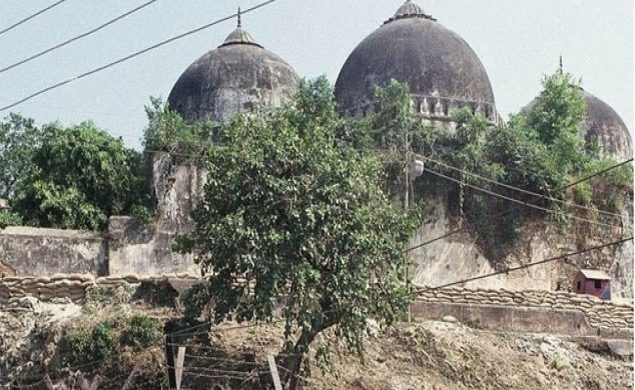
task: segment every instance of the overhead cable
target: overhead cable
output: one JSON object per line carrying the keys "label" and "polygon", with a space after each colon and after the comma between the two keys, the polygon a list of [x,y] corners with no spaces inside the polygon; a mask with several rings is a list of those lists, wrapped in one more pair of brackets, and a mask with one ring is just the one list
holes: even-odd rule
{"label": "overhead cable", "polygon": [[98,26],[83,33],[35,54],[0,69],[0,73],[3,73],[9,70],[31,61],[53,51],[63,47],[75,41],[79,40],[123,19],[148,6],[159,0],[151,0],[143,4]]}
{"label": "overhead cable", "polygon": [[57,6],[61,4],[67,0],[60,0],[39,11],[15,23],[10,26],[0,30],[0,35],[1,35],[15,28],[36,17]]}
{"label": "overhead cable", "polygon": [[[445,179],[471,188],[502,199],[507,200],[520,205],[553,214],[561,214],[563,213],[553,210],[546,207],[538,206],[529,202],[510,197],[472,184],[437,172],[428,168],[425,168],[426,171],[434,175]],[[606,227],[621,228],[621,226],[609,224],[576,216],[570,216],[573,219]]]}
{"label": "overhead cable", "polygon": [[459,172],[502,187],[515,191],[534,196],[543,199],[566,205],[572,207],[594,212],[610,216],[622,218],[622,215],[602,210],[601,210],[556,198],[546,195],[527,190],[507,184],[485,177],[475,173],[464,170],[430,158],[427,158],[426,160],[454,171]]}
{"label": "overhead cable", "polygon": [[[627,160],[612,166],[579,179],[553,191],[555,193],[563,191],[576,185],[608,172],[615,169],[632,162],[633,158]],[[415,250],[428,245],[439,240],[452,236],[462,231],[467,227],[463,226],[442,235],[429,240],[425,242],[406,249],[402,253],[407,253],[411,251]],[[509,212],[509,210],[505,210],[489,217],[492,218],[505,215]],[[526,203],[532,203],[536,202],[541,199],[536,199]]]}
{"label": "overhead cable", "polygon": [[[83,73],[35,92],[11,104],[0,108],[0,111],[5,111],[42,94],[58,88],[70,83],[107,69],[158,48],[167,44],[201,31],[228,20],[235,18],[239,14],[235,13],[194,29],[165,40],[141,50],[99,67]],[[249,13],[276,1],[277,0],[269,0],[244,10],[240,14]]]}
{"label": "overhead cable", "polygon": [[454,282],[432,287],[424,287],[419,290],[421,291],[432,290],[445,288],[469,282],[488,278],[502,274],[506,274],[510,272],[528,268],[573,256],[605,248],[611,246],[619,245],[626,242],[634,240],[632,236],[624,239],[587,248],[577,251],[545,259],[538,261],[515,267],[513,267],[487,274],[473,277]]}

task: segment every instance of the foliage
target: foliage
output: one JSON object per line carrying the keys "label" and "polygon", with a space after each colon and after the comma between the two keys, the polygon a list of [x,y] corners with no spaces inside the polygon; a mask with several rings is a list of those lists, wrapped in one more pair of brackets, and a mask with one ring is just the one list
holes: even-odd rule
{"label": "foliage", "polygon": [[129,318],[127,321],[126,327],[121,336],[121,342],[138,350],[146,348],[152,345],[160,339],[162,333],[156,321],[145,315],[141,314],[136,314]]}
{"label": "foliage", "polygon": [[[34,144],[13,143],[6,153],[26,159],[21,165],[13,164],[8,168],[13,179],[7,181],[14,212],[21,217],[24,223],[34,226],[98,230],[104,228],[109,216],[129,213],[133,207],[149,207],[149,199],[146,192],[141,154],[125,147],[121,139],[115,139],[89,122],[85,122],[66,129],[57,124],[49,124],[38,130],[28,130],[29,138],[35,140]],[[27,134],[26,130],[18,130],[16,124],[10,132]],[[32,126],[32,122],[21,119],[20,123],[25,122],[24,127]],[[19,138],[17,133],[13,138]]]}
{"label": "foliage", "polygon": [[189,324],[196,322],[202,315],[204,309],[210,300],[209,292],[207,288],[204,284],[197,284],[183,293],[180,299],[184,307],[184,320]]}
{"label": "foliage", "polygon": [[16,185],[22,177],[32,169],[32,155],[39,145],[40,131],[34,124],[33,119],[28,119],[17,114],[12,113],[4,122],[0,122],[0,198],[10,199],[12,196]]}
{"label": "foliage", "polygon": [[144,132],[144,138],[143,142],[146,153],[164,152],[168,153],[189,154],[195,154],[199,153],[213,141],[214,125],[212,122],[196,122],[191,124],[185,121],[177,112],[172,110],[159,99],[150,97],[151,102],[150,106],[146,106],[146,113],[148,117],[149,123]]}
{"label": "foliage", "polygon": [[22,224],[22,220],[19,215],[6,211],[0,211],[0,229],[4,229],[8,226],[18,226]]}
{"label": "foliage", "polygon": [[[591,194],[592,203],[601,209],[616,211],[619,204],[633,201],[633,170],[631,164],[626,164],[604,173],[600,176],[595,177],[588,182],[589,190]],[[592,160],[585,165],[582,175],[585,176],[600,172],[617,165],[617,162],[611,158],[602,158],[604,159]]]}
{"label": "foliage", "polygon": [[193,232],[180,240],[180,250],[193,252],[205,273],[214,270],[208,286],[215,322],[231,318],[240,321],[267,321],[273,318],[275,308],[281,303],[285,320],[286,352],[293,356],[283,360],[291,373],[298,373],[304,355],[317,334],[330,327],[344,339],[352,351],[362,353],[362,335],[367,329],[366,319],[371,316],[390,324],[402,315],[409,300],[403,281],[405,268],[409,261],[406,255],[399,254],[417,225],[417,217],[393,208],[380,186],[381,166],[377,159],[354,149],[337,139],[339,120],[335,115],[331,89],[323,80],[303,84],[295,101],[266,118],[238,116],[220,129],[223,146],[210,147],[207,159],[208,181],[205,187],[203,200],[193,215],[195,226]]}
{"label": "foliage", "polygon": [[567,143],[571,142],[567,147],[576,147],[581,150],[581,137],[584,133],[583,123],[586,116],[586,106],[579,83],[568,73],[557,72],[544,78],[542,91],[527,114],[527,125],[532,129],[543,144],[563,146]]}
{"label": "foliage", "polygon": [[[584,143],[584,123],[586,108],[581,88],[571,75],[558,72],[544,78],[542,92],[529,109],[511,117],[507,124],[493,126],[482,116],[465,107],[451,112],[457,126],[454,132],[424,126],[417,113],[413,111],[407,85],[393,81],[385,88],[376,88],[376,113],[370,119],[343,126],[345,139],[360,149],[375,152],[386,168],[386,182],[394,199],[404,192],[404,162],[416,157],[423,160],[430,169],[458,179],[462,183],[455,192],[455,184],[428,173],[421,180],[417,180],[418,192],[432,191],[439,186],[447,186],[457,195],[458,209],[463,216],[473,219],[477,226],[484,227],[483,221],[490,221],[492,215],[499,215],[496,236],[508,241],[518,236],[526,208],[470,188],[465,184],[473,184],[520,200],[536,202],[536,197],[498,186],[494,187],[471,173],[529,191],[561,199],[569,198],[577,203],[610,209],[615,208],[618,197],[596,195],[601,191],[623,194],[632,187],[632,169],[628,166],[612,171],[590,182],[579,185],[569,192],[562,191],[567,183],[613,165],[615,161],[600,158],[597,142]],[[556,211],[550,217],[565,223],[573,210],[564,208],[559,203],[540,200],[538,204]]]}
{"label": "foliage", "polygon": [[96,324],[96,326],[90,330],[83,329],[74,331],[65,335],[62,341],[62,345],[69,358],[69,363],[74,365],[107,359],[113,355],[117,343],[116,336],[113,326],[112,320],[105,320]]}

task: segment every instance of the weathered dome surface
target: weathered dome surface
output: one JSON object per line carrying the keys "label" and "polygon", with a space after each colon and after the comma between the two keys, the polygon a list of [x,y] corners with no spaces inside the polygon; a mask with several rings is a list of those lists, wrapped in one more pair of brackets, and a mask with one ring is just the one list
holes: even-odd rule
{"label": "weathered dome surface", "polygon": [[[605,102],[582,89],[582,93],[586,104],[587,114],[585,121],[585,125],[586,133],[584,137],[586,142],[597,142],[601,156],[612,157],[617,161],[621,162],[632,158],[632,140],[628,129],[619,115]],[[538,102],[538,97],[521,110],[526,113],[535,107]]]}
{"label": "weathered dome surface", "polygon": [[632,158],[632,140],[628,129],[619,115],[605,102],[590,93],[584,92],[584,97],[587,108],[587,115],[585,123],[587,131],[586,138],[587,142],[597,142],[602,154],[606,156],[611,156],[619,162]]}
{"label": "weathered dome surface", "polygon": [[365,115],[367,109],[372,105],[375,86],[386,86],[392,79],[408,83],[416,109],[426,117],[433,119],[447,120],[453,108],[467,106],[486,115],[491,121],[496,121],[495,100],[489,79],[483,66],[476,54],[467,43],[455,33],[444,27],[414,3],[407,1],[393,16],[361,42],[349,56],[340,73],[335,86],[335,95],[340,106],[354,115]]}
{"label": "weathered dome surface", "polygon": [[296,92],[298,86],[299,78],[291,66],[274,54],[266,50],[253,39],[250,34],[240,26],[231,33],[220,47],[205,54],[188,67],[175,84],[168,98],[169,106],[177,111],[187,120],[191,122],[195,121],[212,120],[217,123],[222,123],[238,112],[251,112],[266,108],[278,107]]}

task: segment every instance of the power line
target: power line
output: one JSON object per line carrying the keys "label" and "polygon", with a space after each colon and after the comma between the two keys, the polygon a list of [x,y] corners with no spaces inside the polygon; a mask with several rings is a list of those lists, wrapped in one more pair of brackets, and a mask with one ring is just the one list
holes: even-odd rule
{"label": "power line", "polygon": [[451,170],[465,174],[479,179],[508,189],[537,197],[573,207],[606,215],[621,218],[623,215],[602,210],[594,209],[594,208],[563,200],[517,187],[500,182],[480,175],[475,173],[464,170],[427,157],[426,161],[430,161],[435,164],[445,167]]}
{"label": "power line", "polygon": [[54,3],[43,9],[25,18],[2,30],[0,30],[0,35],[1,35],[9,31],[30,20],[36,17],[57,6],[66,1],[67,0],[60,0],[55,3]]}
{"label": "power line", "polygon": [[0,68],[0,73],[3,73],[20,65],[24,64],[71,43],[94,33],[148,6],[156,2],[158,0],[151,0],[115,18],[110,20],[105,23],[86,32],[51,47],[3,68]]}
{"label": "power line", "polygon": [[[577,180],[553,191],[556,192],[560,192],[572,187],[583,182],[610,171],[620,167],[633,161],[633,158],[630,159],[612,166],[603,170],[599,171]],[[406,249],[399,254],[404,254],[428,245],[435,242],[440,240],[454,235],[464,230],[466,227],[461,227],[456,229],[435,238],[429,240],[425,242]],[[495,214],[489,217],[493,218],[507,214],[511,210],[505,210]],[[527,203],[532,203],[537,201],[540,199],[536,199]]]}
{"label": "power line", "polygon": [[[431,173],[434,175],[445,179],[471,188],[502,199],[531,208],[558,215],[563,213],[551,209],[533,204],[532,203],[520,200],[489,190],[483,188],[461,180],[450,177],[425,167],[426,171]],[[607,227],[620,228],[621,226],[609,224],[576,216],[571,216],[571,218],[585,222]]]}
{"label": "power line", "polygon": [[[9,105],[0,108],[0,111],[4,111],[14,107],[33,98],[60,87],[75,81],[89,76],[107,69],[153,50],[172,42],[178,40],[216,25],[234,18],[239,14],[235,13],[194,29],[165,40],[141,50],[99,67],[83,73],[71,78],[35,92]],[[244,10],[241,14],[249,13],[276,1],[277,0],[269,0]]]}
{"label": "power line", "polygon": [[595,177],[607,172],[608,172],[633,161],[633,158],[631,158],[619,164],[618,164],[605,169],[595,173],[587,176],[572,183],[561,189],[560,190],[560,191],[574,186]]}
{"label": "power line", "polygon": [[506,274],[513,271],[524,269],[569,257],[605,248],[606,247],[617,245],[633,240],[633,236],[628,238],[604,244],[565,254],[549,258],[504,270],[498,271],[488,274],[465,279],[458,281],[434,287],[419,289],[422,291],[432,290],[445,288],[469,282],[492,277],[501,274]]}

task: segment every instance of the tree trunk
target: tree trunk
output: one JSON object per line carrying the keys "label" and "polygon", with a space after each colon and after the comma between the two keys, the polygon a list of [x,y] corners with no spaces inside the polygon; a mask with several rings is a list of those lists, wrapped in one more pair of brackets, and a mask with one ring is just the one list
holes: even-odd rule
{"label": "tree trunk", "polygon": [[282,361],[285,362],[281,365],[285,368],[283,375],[283,380],[288,390],[296,390],[298,387],[299,379],[299,375],[304,356],[308,349],[308,347],[319,333],[333,325],[330,323],[325,323],[315,328],[304,330],[291,351],[285,351]]}

